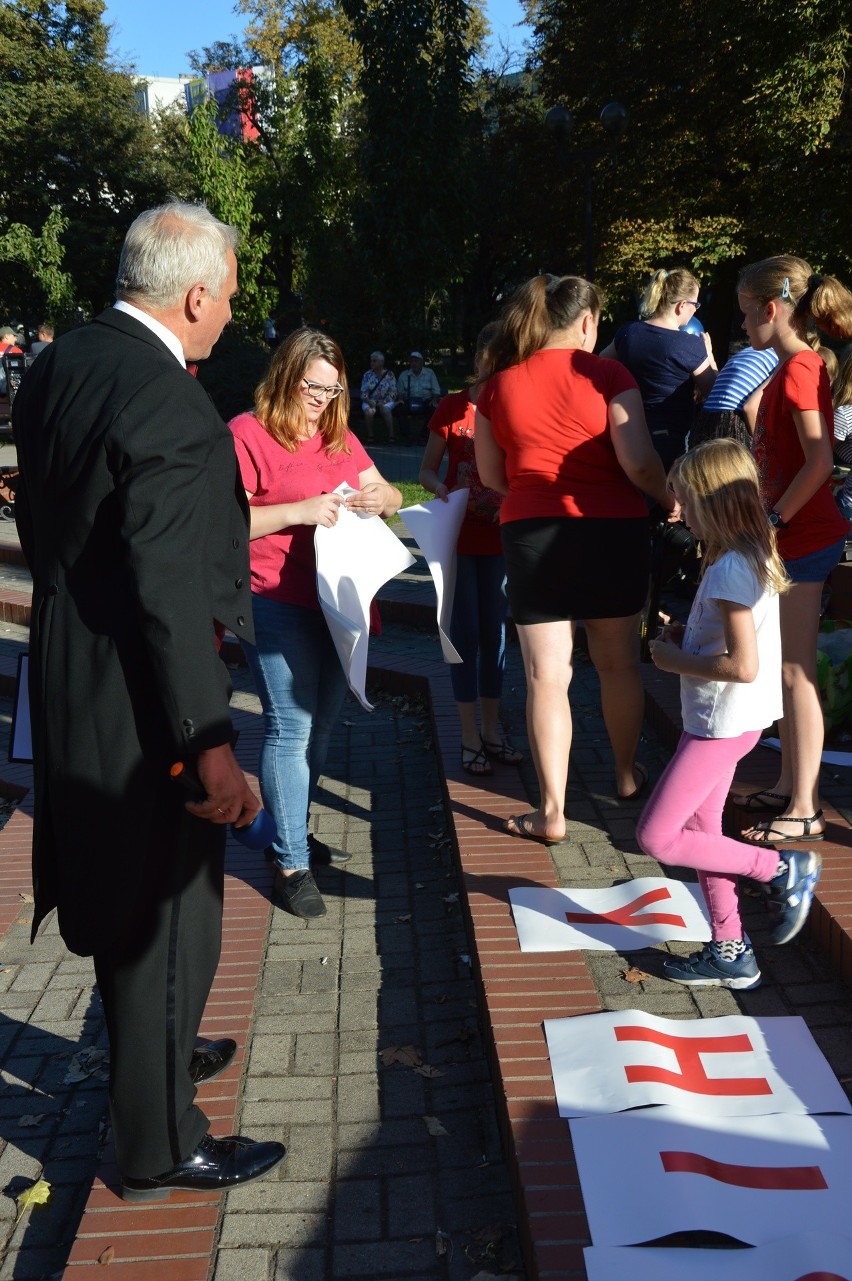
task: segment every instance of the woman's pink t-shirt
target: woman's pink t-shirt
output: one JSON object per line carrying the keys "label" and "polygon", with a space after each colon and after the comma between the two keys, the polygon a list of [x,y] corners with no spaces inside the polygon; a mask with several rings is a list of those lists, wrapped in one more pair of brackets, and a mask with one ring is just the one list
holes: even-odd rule
{"label": "woman's pink t-shirt", "polygon": [[[348,431],[346,438],[348,453],[327,454],[319,431],[312,439],[301,441],[292,454],[269,434],[253,413],[242,413],[228,423],[233,434],[244,488],[251,494],[250,506],[292,503],[333,491],[344,482],[354,489],[360,488],[360,474],[373,465],[358,438]],[[250,546],[251,587],[253,593],[286,603],[318,609],[314,536],[315,526],[291,526],[277,532],[252,540]]]}

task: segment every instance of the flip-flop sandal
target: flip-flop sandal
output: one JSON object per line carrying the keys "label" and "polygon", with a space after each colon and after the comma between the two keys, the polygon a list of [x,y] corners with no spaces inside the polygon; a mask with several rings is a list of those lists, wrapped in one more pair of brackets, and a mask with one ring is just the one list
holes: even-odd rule
{"label": "flip-flop sandal", "polygon": [[488,758],[504,764],[521,764],[525,758],[523,752],[514,748],[510,742],[505,738],[497,742],[489,741],[481,738],[482,749]]}
{"label": "flip-flop sandal", "polygon": [[815,833],[811,831],[812,824],[823,819],[823,812],[821,808],[811,817],[784,817],[775,821],[801,824],[803,828],[801,835],[789,835],[772,826],[773,820],[769,819],[754,824],[754,830],[761,834],[753,838],[741,832],[741,839],[753,845],[777,846],[782,845],[801,845],[805,842],[811,843],[824,840],[824,833]]}
{"label": "flip-flop sandal", "polygon": [[635,762],[633,767],[634,773],[639,775],[639,782],[634,791],[627,795],[617,794],[617,799],[621,802],[633,802],[639,798],[647,786],[649,775],[647,768],[640,762]]}
{"label": "flip-flop sandal", "polygon": [[461,760],[462,768],[470,775],[476,777],[487,777],[493,775],[493,769],[483,748],[472,749],[461,745]]}
{"label": "flip-flop sandal", "polygon": [[[556,839],[546,837],[534,831],[532,827],[532,813],[511,816],[505,820],[502,825],[503,831],[512,837],[529,840],[548,846],[552,846],[562,843],[567,837]],[[514,823],[514,829],[509,825]]]}
{"label": "flip-flop sandal", "polygon": [[792,797],[766,789],[762,789],[739,799],[738,803],[739,807],[747,812],[782,811],[788,806]]}

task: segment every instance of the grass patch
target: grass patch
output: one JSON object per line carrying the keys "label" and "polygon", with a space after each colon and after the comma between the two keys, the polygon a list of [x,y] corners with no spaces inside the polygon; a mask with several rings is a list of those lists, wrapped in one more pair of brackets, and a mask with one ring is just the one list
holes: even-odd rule
{"label": "grass patch", "polygon": [[[403,496],[403,508],[420,503],[430,501],[434,498],[433,494],[418,483],[409,481],[397,481],[392,483],[399,489]],[[390,519],[389,523],[400,520],[397,515]]]}

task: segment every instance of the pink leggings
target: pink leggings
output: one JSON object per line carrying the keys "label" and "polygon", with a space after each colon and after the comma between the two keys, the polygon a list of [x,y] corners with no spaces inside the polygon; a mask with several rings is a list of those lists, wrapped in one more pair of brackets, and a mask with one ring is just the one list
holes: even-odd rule
{"label": "pink leggings", "polygon": [[676,752],[654,790],[637,827],[637,839],[643,851],[663,863],[697,869],[709,911],[714,941],[742,938],[737,892],[737,877],[744,874],[760,882],[768,882],[776,873],[778,858],[777,850],[750,845],[722,835],[722,812],[738,762],[757,744],[761,732],[753,730],[735,738],[707,739],[683,732]]}

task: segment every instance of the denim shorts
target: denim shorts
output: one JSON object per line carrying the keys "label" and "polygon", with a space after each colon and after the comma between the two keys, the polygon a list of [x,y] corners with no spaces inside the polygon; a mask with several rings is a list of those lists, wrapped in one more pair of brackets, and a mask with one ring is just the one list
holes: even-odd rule
{"label": "denim shorts", "polygon": [[801,557],[784,561],[786,572],[793,583],[823,583],[839,562],[845,550],[845,538],[832,545]]}

